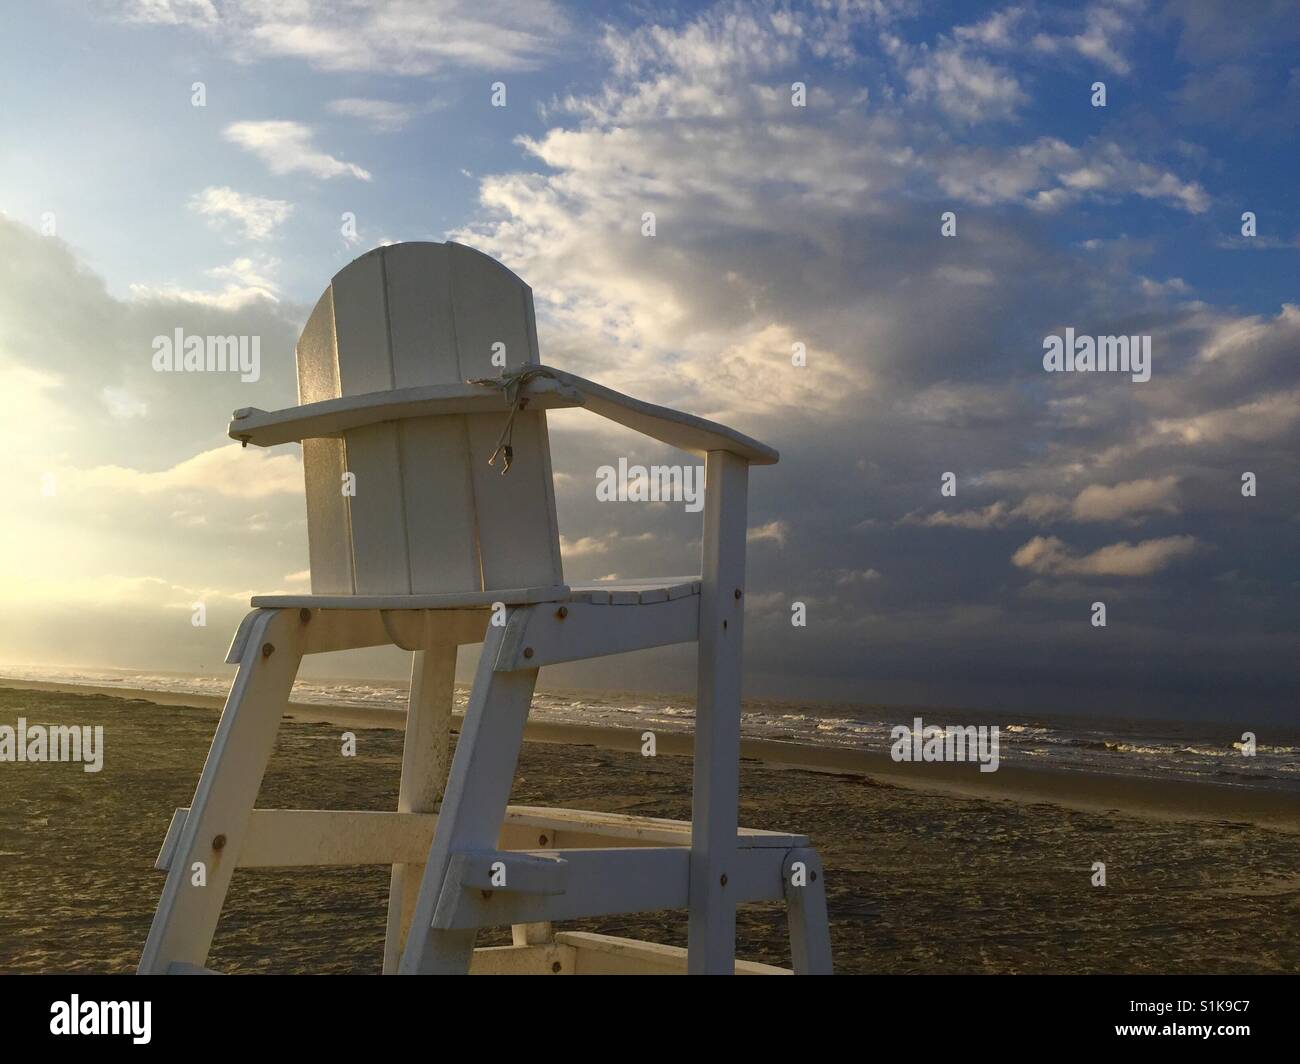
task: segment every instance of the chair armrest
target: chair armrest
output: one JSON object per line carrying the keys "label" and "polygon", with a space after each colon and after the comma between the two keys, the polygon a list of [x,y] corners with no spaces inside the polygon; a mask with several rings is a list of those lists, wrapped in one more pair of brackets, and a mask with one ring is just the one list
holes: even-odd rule
{"label": "chair armrest", "polygon": [[[253,408],[237,409],[227,431],[231,438],[263,447],[310,438],[341,436],[346,431],[381,422],[440,415],[501,412],[506,409],[501,389],[469,382],[391,390],[337,398],[271,412]],[[711,451],[727,451],[755,465],[775,464],[779,459],[778,451],[730,428],[699,417],[632,398],[575,375],[548,367],[530,366],[538,372],[519,387],[518,396],[531,410],[581,407],[669,445],[702,456]]]}
{"label": "chair armrest", "polygon": [[[504,412],[509,409],[500,393],[469,383],[448,384],[389,390],[336,398],[270,412],[254,408],[243,408],[235,411],[228,428],[228,436],[243,443],[264,447],[311,438],[339,437],[346,431],[377,423],[419,417],[459,414]],[[530,381],[519,394],[528,399],[530,410],[580,406],[583,400],[577,392],[549,378]]]}
{"label": "chair armrest", "polygon": [[641,401],[570,373],[547,367],[552,379],[577,391],[582,397],[582,406],[594,413],[679,449],[701,456],[711,451],[728,451],[754,465],[776,464],[779,460],[778,451],[731,428],[687,413]]}

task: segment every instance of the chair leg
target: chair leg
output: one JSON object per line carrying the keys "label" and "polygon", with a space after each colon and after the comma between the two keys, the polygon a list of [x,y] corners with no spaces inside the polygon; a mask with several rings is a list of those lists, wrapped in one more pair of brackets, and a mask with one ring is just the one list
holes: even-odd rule
{"label": "chair leg", "polygon": [[735,946],[735,893],[727,888],[727,871],[734,862],[738,824],[739,738],[746,519],[747,463],[732,454],[718,451],[707,454],[699,638],[699,665],[693,772],[693,796],[689,902],[688,971],[692,974],[733,974]]}
{"label": "chair leg", "polygon": [[[450,756],[450,730],[453,706],[457,645],[446,643],[413,654],[411,685],[404,738],[402,772],[398,803],[398,812],[433,813],[446,785]],[[418,895],[422,865],[402,864],[392,868],[383,968],[384,975],[396,973]]]}
{"label": "chair leg", "polygon": [[301,659],[303,621],[297,610],[258,610],[251,616],[240,664],[170,864],[162,894],[138,967],[139,974],[165,974],[171,966],[204,966],[247,827]]}
{"label": "chair leg", "polygon": [[537,677],[537,669],[495,673],[493,669],[506,628],[489,625],[452,767],[399,969],[402,974],[465,974],[469,971],[476,931],[435,929],[432,925],[452,855],[464,851],[496,849]]}
{"label": "chair leg", "polygon": [[793,967],[796,974],[813,975],[832,974],[832,959],[822,865],[818,855],[811,849],[791,850],[785,861],[783,871],[784,890],[787,903]]}

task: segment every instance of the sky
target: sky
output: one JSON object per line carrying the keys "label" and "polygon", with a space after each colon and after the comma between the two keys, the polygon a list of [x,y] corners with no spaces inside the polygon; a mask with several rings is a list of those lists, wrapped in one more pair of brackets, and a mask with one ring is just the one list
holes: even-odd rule
{"label": "sky", "polygon": [[[331,275],[372,246],[404,240],[459,240],[504,261],[535,290],[542,360],[634,395],[724,422],[781,450],[781,464],[751,471],[745,691],[755,697],[1156,716],[1295,720],[1300,683],[1296,638],[1300,478],[1300,202],[1300,18],[1292,1],[1102,0],[1083,4],[866,2],[662,4],[426,0],[53,0],[5,5],[0,21],[0,371],[7,478],[0,551],[0,666],[109,666],[215,673],[250,594],[308,589],[300,448],[241,449],[224,435],[231,410],[295,404],[294,340]],[[698,572],[700,517],[679,504],[598,501],[600,465],[696,461],[575,410],[550,415],[565,576],[573,580]],[[155,372],[153,338],[185,333],[260,337],[261,378]],[[543,682],[670,691],[692,687],[691,652],[677,648],[543,672]],[[1150,376],[1044,370],[1044,337],[1074,333],[1150,337]],[[394,649],[311,661],[309,673],[402,676],[406,659]]]}

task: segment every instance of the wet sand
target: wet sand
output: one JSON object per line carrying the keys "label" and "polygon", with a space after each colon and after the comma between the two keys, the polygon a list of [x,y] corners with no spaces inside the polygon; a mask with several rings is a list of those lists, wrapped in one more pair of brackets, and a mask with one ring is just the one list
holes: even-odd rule
{"label": "wet sand", "polygon": [[[842,972],[1058,972],[1300,972],[1300,818],[1293,799],[1239,788],[1020,770],[980,774],[972,766],[896,765],[883,756],[755,741],[743,751],[741,817],[745,826],[808,833],[825,863],[836,968]],[[142,692],[138,701],[82,689],[5,680],[0,695],[0,724],[48,722],[105,725],[105,770],[89,775],[77,764],[0,764],[0,972],[126,972],[134,969],[163,879],[151,868],[174,807],[188,805],[216,723],[215,699]],[[389,870],[382,868],[237,872],[209,964],[227,972],[376,972],[381,955]],[[512,802],[689,818],[690,791],[689,737],[660,733],[658,758],[639,756],[639,734],[533,723],[516,776]],[[397,798],[402,736],[392,711],[292,706],[258,802],[265,807],[392,809]],[[738,952],[747,959],[789,964],[779,906],[743,906],[738,918]],[[674,912],[573,922],[564,926],[685,945],[685,914]],[[340,757],[340,732],[358,731],[357,757]],[[1095,861],[1106,862],[1107,887],[1090,885]],[[508,930],[485,932],[483,945],[508,941]]]}

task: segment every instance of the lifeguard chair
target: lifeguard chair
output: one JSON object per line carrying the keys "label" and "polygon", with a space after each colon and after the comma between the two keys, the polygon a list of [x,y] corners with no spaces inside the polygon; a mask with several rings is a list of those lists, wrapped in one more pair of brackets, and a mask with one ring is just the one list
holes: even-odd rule
{"label": "lifeguard chair", "polygon": [[[230,437],[259,447],[301,440],[305,473],[312,594],[255,597],[226,658],[239,666],[191,805],[176,811],[157,862],[168,875],[138,969],[142,973],[202,973],[234,868],[392,864],[384,973],[782,972],[733,958],[736,903],[786,899],[795,972],[829,973],[831,961],[821,867],[805,836],[737,828],[740,706],[748,466],[776,463],[776,451],[722,425],[641,402],[540,363],[531,289],[500,263],[463,245],[416,242],[373,249],[341,270],[315,306],[296,348],[300,406],[271,413],[251,408],[235,412]],[[540,666],[684,642],[699,642],[692,822],[506,804]],[[701,575],[568,585],[562,575],[545,410],[579,406],[706,459],[706,488]],[[255,802],[302,655],[389,644],[414,652],[398,809],[392,812],[257,809]],[[688,950],[597,935],[553,932],[555,920],[675,908],[689,911]],[[448,755],[457,648],[484,644],[453,759]],[[478,928],[512,925],[514,946],[474,949]],[[200,862],[207,884],[193,885]]]}

